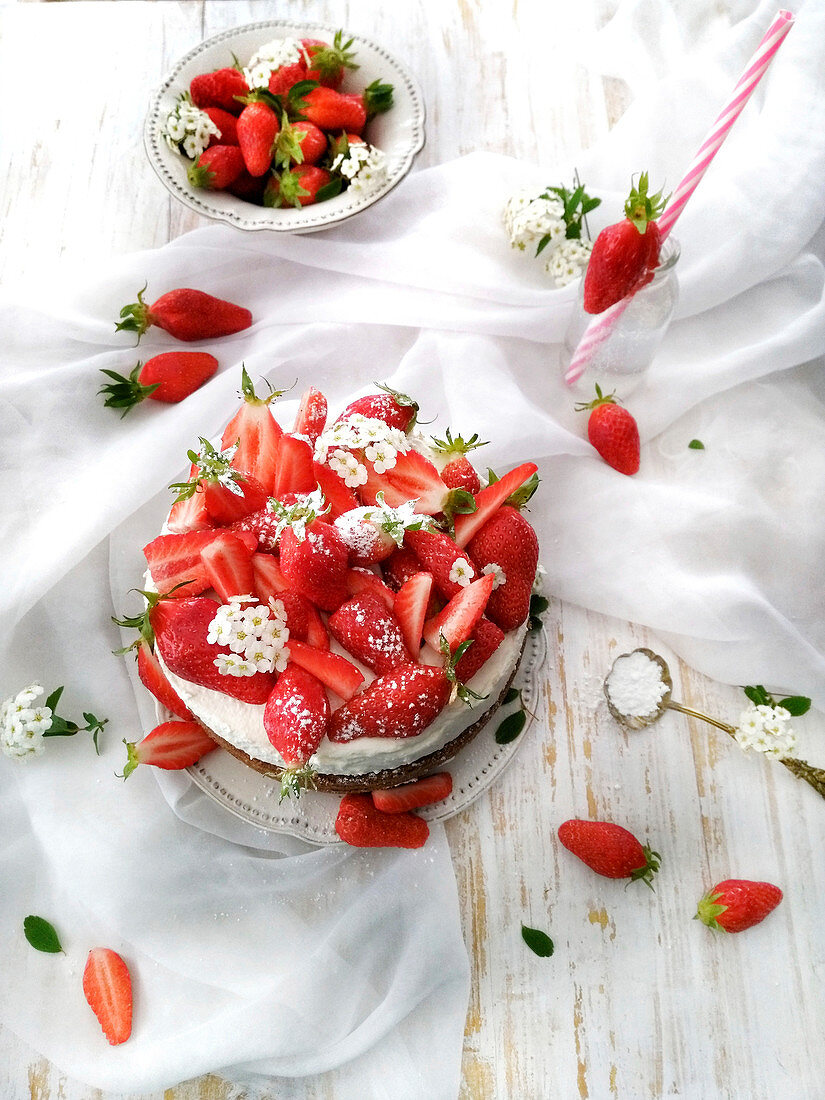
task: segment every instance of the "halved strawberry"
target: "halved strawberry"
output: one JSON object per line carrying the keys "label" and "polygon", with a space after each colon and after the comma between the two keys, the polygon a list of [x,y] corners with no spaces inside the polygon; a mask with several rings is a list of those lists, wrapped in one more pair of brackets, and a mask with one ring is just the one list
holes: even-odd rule
{"label": "halved strawberry", "polygon": [[405,537],[405,542],[413,551],[419,563],[419,568],[432,574],[436,589],[443,598],[449,600],[461,590],[462,586],[458,578],[459,572],[465,580],[475,577],[475,569],[467,553],[459,548],[446,532],[423,531],[408,531]]}
{"label": "halved strawberry", "polygon": [[201,550],[201,559],[211,586],[217,592],[223,603],[228,603],[230,597],[253,594],[255,580],[251,562],[252,550],[238,535],[226,530],[218,532],[215,538]]}
{"label": "halved strawberry", "polygon": [[200,436],[201,451],[188,450],[187,455],[192,464],[190,476],[187,481],[173,484],[169,487],[177,491],[177,501],[184,501],[199,493],[203,494],[205,511],[216,525],[227,525],[266,506],[267,494],[261,483],[251,475],[242,472],[232,465],[234,446],[219,452],[208,439]]}
{"label": "halved strawberry", "polygon": [[343,743],[362,737],[403,738],[417,736],[439,715],[451,697],[451,683],[445,670],[437,666],[402,665],[391,672],[377,678],[363,691],[333,713],[328,734],[330,742]]}
{"label": "halved strawberry", "polygon": [[110,1044],[119,1045],[130,1038],[132,1025],[132,985],[128,967],[119,954],[108,948],[93,948],[89,953],[84,970],[82,982],[84,994]]}
{"label": "halved strawberry", "polygon": [[443,481],[436,467],[424,456],[417,451],[411,449],[405,453],[397,452],[395,466],[381,474],[376,473],[372,464],[366,458],[364,462],[368,473],[367,481],[358,488],[359,495],[364,503],[375,504],[379,492],[383,492],[385,501],[390,507],[397,507],[414,499],[416,514],[436,515],[444,511],[449,502],[450,491]]}
{"label": "halved strawberry", "polygon": [[371,791],[374,804],[381,812],[393,814],[403,813],[442,801],[452,793],[453,782],[450,772],[441,772],[394,788]]}
{"label": "halved strawberry", "polygon": [[307,436],[313,445],[323,431],[326,423],[328,409],[326,399],[323,393],[312,386],[303,393],[293,429],[294,434]]}
{"label": "halved strawberry", "polygon": [[190,766],[217,747],[216,742],[207,734],[199,723],[193,720],[183,721],[174,720],[163,723],[156,727],[138,743],[126,743],[128,755],[122,778],[127,779],[139,765],[144,764],[167,770],[179,770]]}
{"label": "halved strawberry", "polygon": [[488,574],[474,581],[459,591],[435,617],[425,622],[423,630],[424,637],[429,645],[438,652],[441,650],[441,638],[445,639],[452,653],[467,640],[484,613],[494,582],[494,575]]}
{"label": "halved strawberry", "polygon": [[455,542],[460,547],[465,547],[473,536],[508,498],[537,472],[536,463],[528,462],[520,465],[475,494],[476,510],[468,514],[456,515],[455,520]]}
{"label": "halved strawberry", "polygon": [[173,533],[182,533],[209,529],[214,527],[214,522],[206,510],[204,494],[197,492],[187,499],[178,501],[172,505],[167,520],[167,529]]}
{"label": "halved strawberry", "polygon": [[391,427],[407,432],[414,426],[419,408],[418,403],[408,396],[376,382],[379,392],[359,398],[350,403],[338,417],[336,422],[348,419],[354,415],[362,415],[368,418],[381,420]]}
{"label": "halved strawberry", "polygon": [[346,578],[348,556],[347,549],[334,526],[316,518],[307,526],[304,539],[299,539],[290,526],[285,530],[281,538],[280,549],[280,566],[291,587],[306,597],[322,610],[332,611],[347,597]]}
{"label": "halved strawberry", "polygon": [[395,596],[393,610],[400,627],[405,644],[414,661],[418,661],[421,645],[421,641],[433,584],[432,574],[420,572],[410,577],[401,587]]}
{"label": "halved strawberry", "polygon": [[348,794],[342,798],[334,826],[340,839],[351,846],[364,847],[395,847],[413,849],[423,847],[429,835],[429,829],[425,820],[412,813],[385,814],[378,810],[369,794]]}
{"label": "halved strawberry", "polygon": [[277,558],[270,553],[254,552],[251,557],[254,579],[254,586],[253,591],[262,601],[266,601],[271,597],[279,597],[281,593],[287,591],[290,587],[289,583],[283,575]]}
{"label": "halved strawberry", "polygon": [[278,750],[291,774],[282,790],[285,795],[296,788],[292,781],[297,781],[297,790],[301,784],[298,773],[317,750],[326,733],[330,716],[330,705],[323,684],[311,673],[296,664],[291,664],[280,676],[267,701],[263,716],[263,724],[270,742]]}
{"label": "halved strawberry", "polygon": [[321,490],[326,501],[330,508],[327,518],[330,522],[334,521],[337,517],[359,506],[359,500],[338,474],[328,466],[313,461],[313,475],[315,482]]}
{"label": "halved strawberry", "polygon": [[317,487],[313,466],[313,453],[311,445],[304,439],[286,433],[281,436],[277,470],[271,495],[281,500],[286,493],[306,494],[311,492]]}
{"label": "halved strawberry", "polygon": [[139,678],[144,685],[159,702],[179,718],[185,721],[190,721],[194,716],[172,687],[161,668],[149,642],[142,638],[137,647],[137,667]]}
{"label": "halved strawberry", "polygon": [[367,592],[379,599],[388,610],[392,610],[394,605],[394,594],[375,573],[368,569],[356,566],[347,569],[345,576],[345,583],[348,594],[354,596]]}
{"label": "halved strawberry", "polygon": [[[173,533],[158,536],[143,548],[153,584],[159,592],[167,593],[176,586],[188,582],[185,588],[181,588],[179,595],[187,597],[197,595],[209,587],[210,582],[201,558],[201,551],[219,535],[218,528],[209,530]],[[238,537],[252,548],[256,545],[254,536],[246,532],[239,532]]]}
{"label": "halved strawberry", "polygon": [[347,652],[378,675],[388,672],[402,664],[411,662],[412,658],[405,644],[398,621],[379,599],[368,593],[363,593],[344,602],[329,618],[328,625],[331,634]]}
{"label": "halved strawberry", "polygon": [[275,482],[282,430],[274,418],[269,407],[283,392],[271,388],[267,397],[258,397],[247,371],[243,367],[241,394],[243,404],[224,429],[221,446],[225,449],[236,444],[237,449],[232,459],[232,467],[258,480],[266,491],[267,496],[272,495]]}
{"label": "halved strawberry", "polygon": [[364,682],[363,674],[347,659],[328,650],[320,650],[290,638],[289,643],[290,661],[313,675],[343,700],[350,700]]}
{"label": "halved strawberry", "polygon": [[482,617],[470,635],[472,643],[456,663],[455,672],[457,680],[463,684],[467,684],[471,680],[501,643],[504,637],[504,631],[489,619]]}

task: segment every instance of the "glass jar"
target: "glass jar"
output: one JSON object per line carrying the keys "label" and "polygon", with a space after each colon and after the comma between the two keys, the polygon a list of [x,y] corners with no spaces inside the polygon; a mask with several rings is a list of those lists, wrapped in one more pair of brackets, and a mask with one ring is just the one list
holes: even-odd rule
{"label": "glass jar", "polygon": [[651,282],[637,292],[611,325],[607,314],[590,314],[584,311],[583,300],[584,278],[580,282],[577,300],[565,334],[561,355],[561,369],[564,376],[584,334],[590,325],[605,324],[605,339],[599,340],[599,330],[590,329],[594,341],[593,349],[584,369],[577,379],[569,383],[570,389],[579,394],[593,394],[596,382],[606,394],[619,388],[621,396],[628,393],[638,384],[650,365],[672,318],[678,298],[678,279],[676,269],[681,249],[675,239],[668,237],[661,249],[659,264]]}

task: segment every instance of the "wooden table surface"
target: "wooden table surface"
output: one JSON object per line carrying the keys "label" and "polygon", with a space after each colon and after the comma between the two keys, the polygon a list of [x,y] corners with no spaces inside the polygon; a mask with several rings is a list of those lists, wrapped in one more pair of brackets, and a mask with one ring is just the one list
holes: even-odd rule
{"label": "wooden table surface", "polygon": [[[711,682],[686,667],[648,630],[553,601],[546,618],[548,648],[542,712],[502,781],[447,826],[459,887],[464,932],[473,965],[463,1058],[462,1100],[683,1097],[693,1100],[799,1100],[822,1097],[825,940],[819,915],[825,880],[822,846],[825,806],[815,793],[780,767],[745,757],[725,735],[672,713],[651,731],[623,736],[606,713],[600,683],[616,654],[647,644],[670,660],[676,697],[707,713],[735,720],[745,701],[740,689]],[[316,20],[369,34],[406,62],[425,87],[429,139],[417,165],[431,166],[477,149],[498,150],[552,169],[604,135],[631,101],[624,83],[590,75],[576,44],[614,14],[613,0],[588,0],[571,9],[542,0],[458,0],[397,5],[370,0],[282,0],[278,7],[262,2],[121,3],[20,3],[1,6],[0,81],[6,105],[15,81],[27,82],[32,99],[24,116],[3,118],[3,152],[9,162],[0,227],[0,274],[7,289],[32,281],[64,262],[89,270],[127,251],[154,248],[205,222],[166,196],[145,160],[140,134],[147,95],[178,56],[219,29],[269,17]],[[559,847],[554,830],[569,816],[609,818],[630,825],[663,855],[656,893],[595,877]],[[691,918],[702,890],[726,877],[772,878],[785,889],[786,900],[769,921],[741,937],[714,936]],[[0,1096],[9,1100],[115,1100],[62,1074],[7,1029],[0,1029]],[[133,1100],[227,1100],[228,1088],[218,1077],[206,1077]],[[552,959],[538,959],[520,941],[521,923],[544,929],[556,943]],[[825,720],[813,714],[798,723],[812,755],[825,760]],[[78,62],[54,96],[31,82],[31,66],[68,75],[67,49]],[[725,26],[734,3],[707,5],[706,37]],[[335,1100],[335,1073],[306,1084],[306,1098]],[[116,63],[101,99],[91,56]]]}

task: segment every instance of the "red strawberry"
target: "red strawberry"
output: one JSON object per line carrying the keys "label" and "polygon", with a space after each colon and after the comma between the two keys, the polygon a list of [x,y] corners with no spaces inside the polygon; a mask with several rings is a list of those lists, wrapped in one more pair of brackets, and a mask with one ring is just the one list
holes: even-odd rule
{"label": "red strawberry", "polygon": [[193,188],[219,191],[228,189],[240,176],[244,169],[245,163],[239,147],[233,144],[221,144],[208,147],[187,169],[187,180]]}
{"label": "red strawberry", "polygon": [[316,484],[313,467],[313,447],[305,440],[285,432],[281,438],[275,479],[272,495],[282,501],[287,493],[305,494],[314,491]]}
{"label": "red strawberry", "polygon": [[330,522],[339,516],[352,509],[358,507],[359,501],[350,488],[346,486],[342,478],[333,470],[329,467],[313,461],[313,474],[316,483],[320,488],[326,501],[330,506],[330,512],[326,515]]}
{"label": "red strawberry", "polygon": [[282,65],[271,74],[268,85],[268,91],[273,95],[282,96],[289,92],[294,85],[308,78],[306,63],[302,61]]}
{"label": "red strawberry", "polygon": [[367,120],[377,113],[388,110],[393,104],[392,86],[376,80],[359,94],[343,94],[333,89],[322,86],[311,89],[302,98],[303,105],[300,109],[300,117],[312,122],[324,130],[345,130],[360,135],[365,127]]}
{"label": "red strawberry", "polygon": [[235,115],[240,113],[241,105],[235,97],[249,95],[249,88],[241,71],[234,68],[223,68],[212,72],[196,75],[190,83],[190,95],[195,105],[200,108],[219,107]]}
{"label": "red strawberry", "polygon": [[412,575],[400,588],[394,597],[393,612],[399,625],[404,642],[414,661],[418,660],[420,652],[422,635],[433,584],[432,574],[419,572]]}
{"label": "red strawberry", "polygon": [[263,205],[263,194],[267,181],[265,176],[259,177],[253,177],[245,168],[236,181],[227,188],[228,192],[248,202],[258,205]]}
{"label": "red strawberry", "polygon": [[132,331],[138,333],[138,340],[149,327],[159,327],[177,339],[189,342],[205,339],[214,339],[235,333],[251,326],[253,317],[248,309],[191,288],[174,289],[164,294],[148,307],[143,300],[144,287],[137,295],[138,301],[124,306],[120,312],[121,321],[116,324],[116,331]]}
{"label": "red strawberry", "polygon": [[182,401],[216,373],[219,361],[209,353],[174,351],[153,356],[142,365],[139,361],[128,377],[122,376],[113,371],[101,368],[101,372],[114,381],[101,387],[98,392],[106,396],[103,406],[123,409],[123,417],[134,406],[146,399],[167,403],[176,403]]}
{"label": "red strawberry", "polygon": [[307,526],[304,539],[299,539],[291,528],[287,528],[281,537],[280,552],[280,564],[284,575],[294,589],[309,599],[322,610],[332,611],[342,603],[347,594],[345,581],[348,559],[347,549],[333,525],[317,519]]}
{"label": "red strawberry", "polygon": [[378,675],[391,671],[399,665],[412,662],[411,656],[405,645],[399,624],[395,617],[380,600],[366,592],[345,602],[329,617],[328,626],[331,634],[347,652]]}
{"label": "red strawberry", "polygon": [[349,700],[363,684],[364,678],[362,674],[352,663],[342,656],[325,649],[318,649],[290,638],[289,643],[290,662],[309,672],[334,693],[342,699]]}
{"label": "red strawberry", "polygon": [[316,608],[304,597],[295,592],[287,590],[278,594],[276,598],[282,602],[287,616],[287,625],[290,631],[291,645],[297,640],[317,650],[329,650],[329,637],[325,626]]}
{"label": "red strawberry", "polygon": [[203,107],[204,112],[220,131],[220,135],[213,135],[210,139],[210,147],[217,145],[237,145],[237,118],[226,110],[219,107]]}
{"label": "red strawberry", "polygon": [[408,396],[383,385],[376,383],[381,392],[358,398],[349,404],[337,418],[336,422],[347,420],[354,415],[362,415],[368,418],[381,420],[389,426],[407,432],[414,426],[419,408],[418,403]]}
{"label": "red strawberry", "polygon": [[[422,571],[421,563],[410,545],[404,545],[394,551],[392,555],[381,564],[382,573],[389,587],[396,592],[411,578]],[[432,600],[428,612],[428,616],[435,613]]]}
{"label": "red strawberry", "polygon": [[[257,552],[252,554],[251,559],[255,581],[254,591],[258,598],[265,601],[272,597],[279,598],[282,593],[288,591],[290,587],[280,568],[278,560],[272,554],[264,552]],[[237,527],[232,528],[236,531]]]}
{"label": "red strawberry", "polygon": [[584,279],[584,308],[588,313],[598,314],[637,290],[652,278],[659,259],[660,237],[658,226],[654,220],[664,208],[665,202],[661,191],[648,197],[648,173],[641,173],[638,188],[632,188],[625,205],[626,219],[601,231],[594,244]]}
{"label": "red strawberry", "polygon": [[304,39],[301,44],[310,60],[307,78],[319,81],[321,85],[336,89],[340,87],[345,74],[345,69],[356,70],[359,66],[353,62],[354,53],[351,49],[354,40],[350,37],[345,43],[342,30],[338,30],[335,34],[332,44],[317,39]]}
{"label": "red strawberry", "polygon": [[347,742],[360,737],[406,738],[418,735],[439,715],[451,696],[451,683],[444,669],[436,666],[402,665],[393,671],[377,678],[361,693],[333,713],[328,736],[331,742]]}
{"label": "red strawberry", "polygon": [[330,716],[330,707],[323,684],[312,674],[299,666],[292,664],[280,676],[267,701],[263,716],[263,724],[270,742],[279,751],[288,769],[300,769],[317,750],[326,733]]}
{"label": "red strawberry", "polygon": [[502,505],[468,543],[467,550],[478,573],[482,574],[486,566],[499,566],[506,578],[491,593],[485,614],[506,632],[515,629],[528,619],[533,584],[535,580],[539,551],[538,542],[534,529],[518,510],[508,505]]}
{"label": "red strawberry", "polygon": [[388,610],[392,610],[394,605],[394,597],[392,592],[375,573],[368,569],[356,566],[347,569],[345,577],[345,584],[349,595],[354,596],[367,592],[376,597]]}
{"label": "red strawberry", "polygon": [[477,433],[466,441],[459,435],[454,440],[448,428],[444,440],[433,439],[434,449],[449,459],[441,470],[442,481],[451,489],[461,489],[474,495],[482,488],[479,475],[466,456],[467,452],[486,445],[486,442],[479,442]]}
{"label": "red strawberry", "polygon": [[276,551],[279,540],[279,518],[267,507],[256,512],[251,513],[232,524],[228,530],[234,533],[241,531],[251,532],[257,540],[257,549],[269,553]]}
{"label": "red strawberry", "polygon": [[783,892],[773,884],[766,882],[733,879],[720,882],[704,895],[699,903],[696,917],[715,931],[740,932],[761,922],[776,908],[783,898]]}
{"label": "red strawberry", "polygon": [[179,770],[191,766],[203,756],[217,747],[216,742],[207,734],[199,723],[193,720],[183,721],[163,722],[137,743],[126,742],[128,757],[122,778],[127,779],[140,764],[151,765],[166,770]]}
{"label": "red strawberry", "polygon": [[269,171],[272,163],[275,142],[280,126],[278,115],[265,103],[254,99],[244,107],[237,121],[237,139],[246,169],[252,177],[260,177]]}
{"label": "red strawberry", "polygon": [[301,207],[313,204],[331,197],[340,189],[340,181],[335,181],[328,171],[315,165],[299,164],[294,167],[274,174],[267,184],[263,198],[263,206],[275,208],[290,206]]}
{"label": "red strawberry", "polygon": [[436,652],[440,652],[443,638],[452,653],[468,639],[484,613],[494,582],[493,575],[487,575],[476,580],[460,590],[435,617],[425,622],[423,633],[427,642]]}
{"label": "red strawberry", "polygon": [[[201,551],[221,533],[216,529],[180,533],[172,533],[158,536],[143,548],[153,583],[158,592],[167,593],[174,587],[185,582],[189,582],[178,594],[186,597],[196,595],[205,590],[210,583],[201,559]],[[246,539],[254,550],[253,536],[248,534],[238,536]]]}
{"label": "red strawberry", "polygon": [[251,561],[252,551],[244,541],[228,530],[218,531],[215,538],[202,549],[201,558],[210,584],[224,603],[228,603],[231,596],[240,596],[252,594],[254,589],[254,576]]}
{"label": "red strawberry", "polygon": [[144,685],[157,700],[170,711],[183,721],[191,721],[193,717],[190,710],[175,692],[161,668],[149,642],[145,639],[140,639],[137,649],[137,666],[139,678]]}
{"label": "red strawberry", "polygon": [[450,574],[460,569],[466,577],[472,579],[475,575],[475,569],[467,553],[459,548],[445,531],[408,531],[405,536],[405,543],[414,551],[419,563],[419,568],[432,574],[436,588],[444,599],[451,600],[463,587],[458,580],[450,578]]}
{"label": "red strawberry", "polygon": [[237,443],[237,449],[232,460],[232,467],[255,478],[264,488],[268,496],[272,495],[276,479],[283,431],[272,415],[270,404],[284,392],[271,388],[267,397],[258,397],[246,368],[242,368],[241,407],[224,429],[221,446],[225,449]]}
{"label": "red strawberry", "polygon": [[426,458],[417,451],[411,449],[405,453],[397,452],[395,466],[381,474],[376,473],[372,464],[367,459],[363,460],[368,474],[367,482],[360,486],[358,492],[364,503],[375,504],[379,492],[383,493],[385,501],[390,507],[397,507],[411,500],[416,500],[414,511],[418,514],[435,515],[442,512],[449,503],[450,491],[444,483],[436,467]]}
{"label": "red strawberry", "polygon": [[323,393],[313,387],[309,387],[303,394],[293,428],[293,434],[298,435],[304,435],[314,444],[324,429],[327,417],[327,402]]}
{"label": "red strawberry", "polygon": [[131,979],[127,965],[117,953],[108,948],[93,948],[89,953],[84,970],[82,982],[84,994],[110,1044],[115,1045],[123,1043],[130,1037],[132,1024],[132,990]]}
{"label": "red strawberry", "polygon": [[588,422],[588,437],[590,442],[606,463],[622,474],[634,475],[640,468],[640,441],[638,427],[634,418],[628,410],[617,404],[613,394],[603,395],[597,384],[595,398],[592,402],[575,405],[577,411],[590,411]]}
{"label": "red strawberry", "polygon": [[315,165],[327,154],[328,141],[325,133],[311,122],[299,121],[294,124],[284,121],[275,143],[273,159],[275,168],[287,168],[302,164],[310,166]]}
{"label": "red strawberry", "polygon": [[453,786],[452,775],[448,772],[441,772],[394,788],[371,791],[374,805],[382,812],[392,814],[403,813],[441,801],[451,794]]}
{"label": "red strawberry", "polygon": [[626,829],[621,826],[606,822],[573,819],[565,822],[558,829],[559,839],[564,846],[598,874],[610,878],[629,878],[633,881],[640,879],[650,886],[654,875],[659,870],[660,856],[648,847],[644,846]]}
{"label": "red strawberry", "polygon": [[425,844],[429,834],[427,823],[421,818],[411,813],[385,814],[378,810],[369,794],[348,794],[342,798],[334,826],[340,839],[351,846],[362,847],[381,847],[420,848]]}
{"label": "red strawberry", "polygon": [[275,682],[274,674],[257,672],[251,676],[236,676],[220,673],[214,662],[218,656],[229,652],[226,647],[207,643],[208,628],[217,613],[219,605],[209,597],[194,597],[161,601],[153,609],[150,616],[156,637],[156,648],[164,663],[171,672],[185,680],[216,690],[248,703],[264,704]]}
{"label": "red strawberry", "polygon": [[528,462],[522,464],[506,473],[503,477],[492,482],[475,494],[475,511],[455,516],[455,542],[460,547],[466,547],[472,537],[490,518],[509,497],[518,491],[522,495],[522,504],[531,496],[537,482],[536,474],[537,468],[536,463]]}
{"label": "red strawberry", "polygon": [[354,509],[338,517],[335,521],[335,525],[348,548],[351,562],[360,566],[378,563],[390,556],[396,548],[396,543],[389,531],[381,524],[382,512],[373,506],[363,506]]}
{"label": "red strawberry", "polygon": [[171,533],[183,533],[190,531],[205,530],[215,526],[206,509],[203,493],[196,493],[186,500],[178,501],[172,505],[167,520],[167,527]]}
{"label": "red strawberry", "polygon": [[463,684],[468,684],[500,644],[504,637],[504,633],[501,628],[487,618],[482,617],[470,635],[472,643],[456,663],[455,674],[458,681]]}
{"label": "red strawberry", "polygon": [[193,464],[193,471],[188,481],[171,485],[178,493],[177,500],[186,500],[198,492],[204,495],[204,506],[211,519],[218,525],[227,525],[262,509],[267,503],[268,495],[263,485],[250,475],[240,472],[232,465],[233,455],[231,451],[218,452],[206,438],[200,437],[201,451],[189,450],[188,456]]}

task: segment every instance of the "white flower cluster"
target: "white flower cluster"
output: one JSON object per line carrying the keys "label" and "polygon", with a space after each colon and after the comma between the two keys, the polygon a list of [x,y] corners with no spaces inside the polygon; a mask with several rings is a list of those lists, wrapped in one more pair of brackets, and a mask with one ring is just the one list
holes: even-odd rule
{"label": "white flower cluster", "polygon": [[367,468],[352,451],[363,452],[363,457],[371,463],[376,473],[380,475],[396,466],[398,453],[406,453],[409,449],[409,443],[404,432],[388,425],[378,418],[369,418],[358,413],[347,419],[336,422],[319,436],[315,448],[315,459],[322,464],[328,464],[344,481],[348,487],[353,488],[366,483],[368,476]]}
{"label": "white flower cluster", "polygon": [[384,151],[366,142],[350,143],[346,153],[339,153],[332,162],[331,171],[338,171],[349,183],[350,191],[365,194],[382,186],[387,180],[387,158]]}
{"label": "white flower cluster", "polygon": [[53,718],[52,711],[47,707],[34,705],[36,699],[44,693],[44,689],[39,683],[33,683],[13,696],[8,698],[0,705],[0,746],[5,754],[11,757],[23,760],[42,754],[45,748],[43,734],[51,727]]}
{"label": "white flower cluster", "polygon": [[238,442],[221,451],[217,452],[207,443],[198,454],[196,459],[196,463],[204,473],[208,473],[211,479],[237,496],[243,496],[243,489],[238,480],[238,472],[231,464],[238,447]]}
{"label": "white flower cluster", "polygon": [[470,562],[460,556],[455,559],[449,574],[449,580],[453,583],[455,583],[462,587],[467,587],[470,583],[475,573],[474,568]]}
{"label": "white flower cluster", "polygon": [[209,116],[193,104],[187,93],[180,96],[174,109],[166,118],[162,131],[162,135],[168,146],[175,152],[180,153],[193,160],[197,159],[208,146],[212,136],[220,137],[221,132]]}
{"label": "white flower cluster", "polygon": [[286,612],[282,601],[270,597],[268,606],[255,604],[254,596],[231,596],[229,603],[221,606],[209,626],[207,643],[228,647],[230,651],[215,658],[214,663],[221,674],[239,677],[251,676],[258,672],[282,672],[286,667],[289,656],[287,645],[289,634]]}
{"label": "white flower cluster", "polygon": [[482,568],[482,575],[492,574],[494,578],[493,591],[507,582],[506,574],[503,568],[499,563],[491,562]]}
{"label": "white flower cluster", "polygon": [[268,510],[278,517],[278,522],[275,526],[274,537],[277,541],[286,528],[290,527],[298,540],[303,541],[306,535],[306,528],[307,524],[329,512],[331,507],[327,502],[320,487],[309,493],[300,495],[299,499],[293,504],[289,506],[285,506],[275,498],[269,498],[268,505]]}
{"label": "white flower cluster", "polygon": [[582,275],[587,265],[592,247],[588,240],[567,239],[563,204],[559,198],[544,199],[529,192],[519,192],[506,201],[503,215],[505,227],[512,247],[524,252],[529,245],[534,252],[542,238],[550,238],[540,254],[545,270],[554,280],[557,287],[565,286]]}
{"label": "white flower cluster", "polygon": [[308,58],[299,40],[287,37],[274,39],[260,47],[250,59],[247,66],[243,70],[243,74],[250,89],[266,89],[272,74],[284,65],[298,63],[302,61],[308,62]]}
{"label": "white flower cluster", "polygon": [[751,706],[742,712],[734,736],[741,748],[746,751],[757,751],[774,758],[788,757],[794,753],[797,742],[796,734],[788,724],[792,715],[784,707],[761,704]]}

